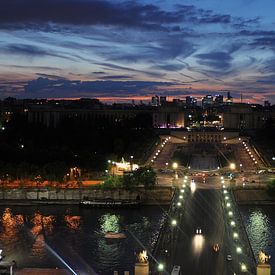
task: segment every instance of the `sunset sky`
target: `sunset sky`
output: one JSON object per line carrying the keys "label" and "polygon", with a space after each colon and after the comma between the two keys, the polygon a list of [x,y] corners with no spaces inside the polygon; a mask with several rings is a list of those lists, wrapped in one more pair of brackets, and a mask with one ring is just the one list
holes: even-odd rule
{"label": "sunset sky", "polygon": [[0,98],[11,96],[19,98],[65,98],[96,97],[104,99],[121,101],[133,98],[145,100],[155,94],[179,98],[183,98],[187,95],[194,95],[200,97],[206,94],[230,91],[234,98],[239,99],[242,93],[245,101],[262,103],[268,99],[275,105],[275,0],[155,0],[124,1],[116,0],[109,1],[99,0],[1,0],[0,11]]}

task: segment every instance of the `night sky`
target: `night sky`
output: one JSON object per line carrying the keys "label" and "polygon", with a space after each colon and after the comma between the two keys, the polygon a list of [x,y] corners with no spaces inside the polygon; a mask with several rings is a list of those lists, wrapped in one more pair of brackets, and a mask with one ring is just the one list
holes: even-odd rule
{"label": "night sky", "polygon": [[152,0],[126,1],[114,0],[110,1],[76,0],[1,0],[0,9],[0,97],[13,96],[19,98],[66,98],[97,97],[103,100],[120,101],[133,99],[146,100],[154,94],[165,95],[169,97],[183,98],[187,95],[201,96],[210,93],[215,94],[221,91],[230,91],[237,101],[242,93],[244,101],[263,103],[264,99],[275,103],[275,0]]}

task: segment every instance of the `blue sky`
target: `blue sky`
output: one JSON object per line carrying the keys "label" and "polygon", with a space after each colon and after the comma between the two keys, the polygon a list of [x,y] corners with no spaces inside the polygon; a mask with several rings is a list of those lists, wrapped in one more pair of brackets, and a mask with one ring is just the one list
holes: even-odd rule
{"label": "blue sky", "polygon": [[23,98],[38,97],[61,98],[98,97],[104,100],[115,100],[146,99],[155,94],[181,98],[191,94],[199,97],[211,93],[230,91],[237,100],[242,93],[245,101],[262,103],[265,99],[275,103],[275,21],[274,16],[275,2],[271,0],[262,1],[258,0],[189,0],[133,1],[55,0],[38,1],[34,0],[2,0],[0,8],[0,97],[13,96]]}

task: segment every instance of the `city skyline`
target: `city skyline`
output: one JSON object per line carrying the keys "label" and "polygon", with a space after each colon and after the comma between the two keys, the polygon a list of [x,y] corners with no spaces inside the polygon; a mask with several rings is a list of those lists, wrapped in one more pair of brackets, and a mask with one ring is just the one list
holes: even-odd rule
{"label": "city skyline", "polygon": [[13,96],[19,98],[68,98],[95,97],[107,102],[113,101],[148,100],[155,94],[178,98],[190,95],[200,98],[206,95],[230,91],[236,102],[243,94],[243,102],[261,103],[265,100],[275,103],[274,83],[275,73],[275,37],[273,12],[275,5],[271,0],[265,1],[265,6],[259,1],[248,0],[225,2],[216,0],[202,1],[159,1],[147,0],[126,2],[121,0],[105,1],[47,0],[44,4],[31,0],[22,1],[16,0],[12,2],[4,0],[0,8],[1,37],[0,58],[0,97]]}

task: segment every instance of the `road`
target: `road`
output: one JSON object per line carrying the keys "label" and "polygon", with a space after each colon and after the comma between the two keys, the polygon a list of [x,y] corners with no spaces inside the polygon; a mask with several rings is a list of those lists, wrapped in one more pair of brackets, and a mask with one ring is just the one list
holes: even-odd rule
{"label": "road", "polygon": [[[232,254],[230,250],[230,242],[233,242],[226,236],[223,212],[221,205],[221,194],[219,190],[215,189],[198,189],[191,196],[186,203],[186,207],[184,211],[184,216],[179,227],[180,228],[178,238],[175,245],[174,260],[173,265],[180,265],[182,269],[182,274],[211,275],[233,275],[234,273],[233,269],[234,261],[229,263],[226,259],[228,254]],[[212,248],[214,243],[219,243],[221,248],[218,253],[214,252]],[[202,235],[196,235],[195,232],[197,227],[202,228]]]}

